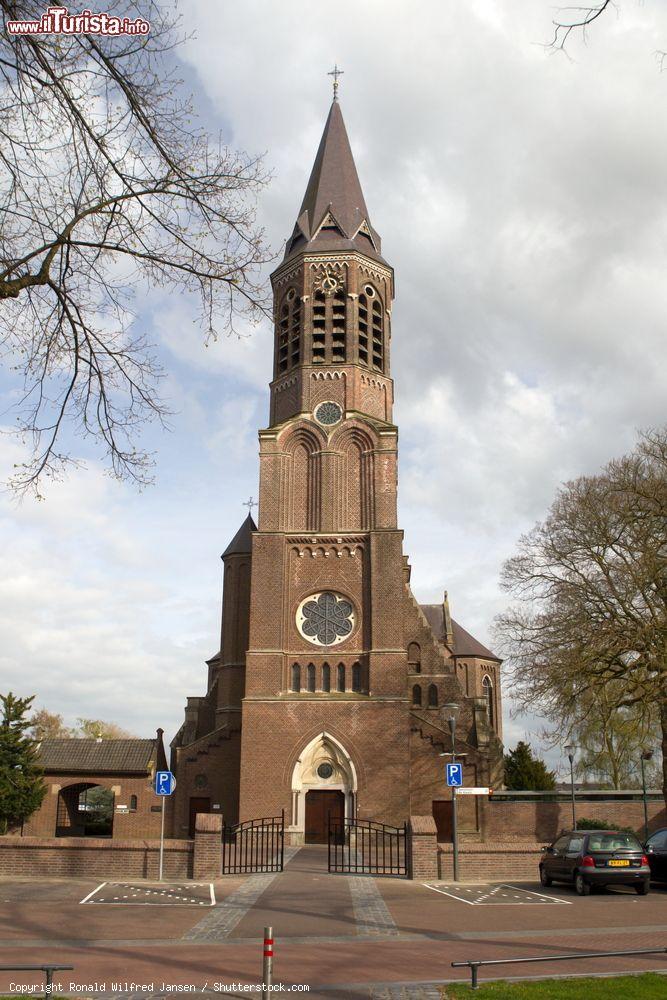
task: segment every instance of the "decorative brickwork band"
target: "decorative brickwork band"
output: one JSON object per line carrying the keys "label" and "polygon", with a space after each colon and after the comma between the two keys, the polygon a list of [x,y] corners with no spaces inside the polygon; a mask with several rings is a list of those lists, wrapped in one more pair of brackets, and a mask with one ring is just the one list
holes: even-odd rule
{"label": "decorative brickwork band", "polygon": [[221,842],[223,817],[216,813],[209,814],[199,813],[196,818],[194,846],[193,879],[216,879],[220,877],[222,872],[222,847]]}
{"label": "decorative brickwork band", "polygon": [[409,822],[408,829],[411,840],[411,865],[410,878],[421,881],[438,878],[438,854],[437,831],[435,821],[432,816],[411,816]]}

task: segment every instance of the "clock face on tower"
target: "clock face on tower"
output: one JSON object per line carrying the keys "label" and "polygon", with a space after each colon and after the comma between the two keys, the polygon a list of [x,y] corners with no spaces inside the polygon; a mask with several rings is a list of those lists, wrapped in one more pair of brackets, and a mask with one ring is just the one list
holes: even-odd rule
{"label": "clock face on tower", "polygon": [[327,426],[337,424],[342,418],[342,409],[337,403],[330,401],[326,401],[319,404],[316,409],[314,414],[317,421],[322,424]]}
{"label": "clock face on tower", "polygon": [[341,643],[351,635],[355,624],[355,611],[352,603],[343,596],[331,591],[326,591],[311,595],[301,602],[296,612],[296,624],[301,635],[314,645],[331,646]]}

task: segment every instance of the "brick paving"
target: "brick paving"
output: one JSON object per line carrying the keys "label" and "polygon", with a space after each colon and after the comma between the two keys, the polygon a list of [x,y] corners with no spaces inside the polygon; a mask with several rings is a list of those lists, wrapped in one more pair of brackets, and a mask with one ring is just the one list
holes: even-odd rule
{"label": "brick paving", "polygon": [[352,899],[355,920],[359,934],[376,935],[398,935],[399,931],[391,914],[373,878],[359,876],[350,876],[348,880]]}
{"label": "brick paving", "polygon": [[[442,982],[466,979],[467,970],[451,969],[451,961],[525,957],[667,946],[667,889],[656,888],[645,898],[621,890],[580,898],[564,886],[549,891],[571,905],[472,906],[405,880],[327,874],[325,850],[310,847],[291,853],[285,873],[222,879],[215,884],[217,905],[204,913],[196,907],[81,906],[78,901],[95,888],[95,883],[0,883],[0,964],[56,961],[76,968],[58,979],[67,993],[67,981],[92,984],[84,996],[94,993],[93,984],[119,982],[116,996],[170,995],[161,984],[191,984],[215,996],[235,995],[214,990],[214,983],[258,983],[261,966],[261,938],[264,925],[273,925],[275,941],[275,982],[310,984],[310,1000],[329,1000],[333,997],[370,1000],[435,1000]],[[547,977],[667,969],[667,955],[615,958],[597,958],[527,967]],[[489,969],[488,976],[512,976],[513,967]],[[142,992],[123,985],[129,979],[153,987]],[[15,974],[14,982],[33,982],[29,974]],[[0,974],[0,992],[8,987],[8,974]],[[523,890],[540,893],[539,885],[526,883]]]}

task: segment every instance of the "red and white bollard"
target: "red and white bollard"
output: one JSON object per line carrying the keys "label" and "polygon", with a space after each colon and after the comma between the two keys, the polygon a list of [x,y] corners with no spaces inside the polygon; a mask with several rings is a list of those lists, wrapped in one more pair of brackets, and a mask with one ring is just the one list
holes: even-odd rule
{"label": "red and white bollard", "polygon": [[274,941],[272,927],[264,927],[264,934],[263,962],[262,981],[262,986],[268,991],[272,986],[272,975],[273,957],[274,953],[273,948]]}

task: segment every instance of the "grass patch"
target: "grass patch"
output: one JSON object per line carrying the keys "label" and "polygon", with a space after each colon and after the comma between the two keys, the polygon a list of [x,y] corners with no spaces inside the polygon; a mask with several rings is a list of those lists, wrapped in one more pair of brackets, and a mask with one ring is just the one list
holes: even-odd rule
{"label": "grass patch", "polygon": [[651,1000],[664,1000],[667,995],[667,977],[653,972],[640,975],[596,978],[552,979],[536,981],[511,983],[504,981],[483,984],[474,992],[468,984],[452,984],[444,987],[442,992],[443,1000],[457,1000],[474,997],[478,1000],[580,1000],[584,997],[588,1000]]}

